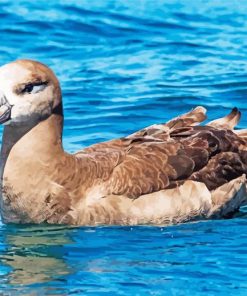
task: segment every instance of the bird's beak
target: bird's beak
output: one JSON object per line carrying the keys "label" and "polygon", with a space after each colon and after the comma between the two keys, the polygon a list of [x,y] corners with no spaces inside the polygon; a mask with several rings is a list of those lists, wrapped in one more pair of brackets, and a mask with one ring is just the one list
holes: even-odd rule
{"label": "bird's beak", "polygon": [[1,93],[0,94],[0,124],[2,124],[6,122],[10,119],[11,119],[11,111],[12,107],[9,103],[5,96]]}

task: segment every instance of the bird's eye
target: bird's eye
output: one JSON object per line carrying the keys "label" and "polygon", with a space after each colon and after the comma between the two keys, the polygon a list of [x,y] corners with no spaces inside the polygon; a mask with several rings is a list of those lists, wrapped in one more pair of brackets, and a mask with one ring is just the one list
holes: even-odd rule
{"label": "bird's eye", "polygon": [[33,84],[27,84],[22,91],[22,93],[31,93],[33,89]]}
{"label": "bird's eye", "polygon": [[28,94],[33,94],[37,93],[41,91],[46,87],[47,83],[48,82],[39,82],[37,83],[30,83],[25,85],[21,92],[23,94],[30,93]]}
{"label": "bird's eye", "polygon": [[46,84],[42,84],[38,85],[33,85],[33,87],[31,93],[36,93],[42,91],[46,86]]}

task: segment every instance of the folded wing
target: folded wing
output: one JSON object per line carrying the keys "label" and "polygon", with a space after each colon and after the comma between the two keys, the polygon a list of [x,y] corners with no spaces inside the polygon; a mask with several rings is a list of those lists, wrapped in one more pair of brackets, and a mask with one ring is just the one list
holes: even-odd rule
{"label": "folded wing", "polygon": [[76,154],[79,156],[86,153],[96,160],[97,166],[101,165],[102,154],[104,157],[104,171],[107,171],[107,183],[109,194],[124,195],[130,198],[135,199],[142,195],[178,186],[187,180],[192,180],[201,182],[207,185],[209,190],[213,190],[237,177],[247,173],[247,143],[246,138],[240,136],[232,130],[234,126],[240,118],[240,113],[237,109],[233,109],[231,113],[222,119],[210,122],[207,126],[198,126],[198,124],[206,118],[205,113],[205,108],[198,107],[190,112],[163,124],[150,126],[127,137],[107,142],[94,145]]}

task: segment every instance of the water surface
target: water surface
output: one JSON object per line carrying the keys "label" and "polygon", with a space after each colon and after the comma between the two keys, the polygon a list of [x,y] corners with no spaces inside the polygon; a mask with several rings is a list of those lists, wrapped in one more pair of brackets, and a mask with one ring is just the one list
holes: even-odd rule
{"label": "water surface", "polygon": [[[245,0],[234,1],[212,0],[206,2],[201,0],[165,0],[155,1],[147,0],[133,1],[129,0],[37,1],[2,1],[0,3],[0,55],[2,64],[18,58],[36,59],[52,67],[60,79],[63,91],[65,112],[64,145],[67,150],[72,152],[97,142],[126,135],[145,126],[164,121],[197,105],[206,106],[209,120],[226,114],[235,106],[240,107],[243,117],[237,128],[247,127],[247,109],[246,104],[247,82],[247,4]],[[247,295],[247,225],[245,212],[233,219],[192,223],[169,227],[105,227],[97,228],[45,226],[30,226],[0,225],[0,291],[6,295]]]}

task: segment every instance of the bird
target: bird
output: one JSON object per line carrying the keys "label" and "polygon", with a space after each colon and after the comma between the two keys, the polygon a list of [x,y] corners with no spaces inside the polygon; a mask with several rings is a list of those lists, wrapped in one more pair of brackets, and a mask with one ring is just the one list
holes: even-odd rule
{"label": "bird", "polygon": [[199,106],[164,123],[156,123],[127,136],[92,145],[72,154],[65,151],[62,142],[63,120],[64,116],[60,84],[54,72],[47,66],[37,61],[22,59],[11,62],[0,67],[0,123],[4,125],[1,152],[1,193],[0,197],[2,222],[7,223],[15,223],[26,224],[30,223],[61,224],[87,226],[110,225],[170,225],[192,221],[225,218],[229,217],[247,202],[246,182],[247,164],[247,129],[234,129],[240,120],[241,114],[237,108],[233,108],[230,114],[202,125],[206,117],[206,108]]}

